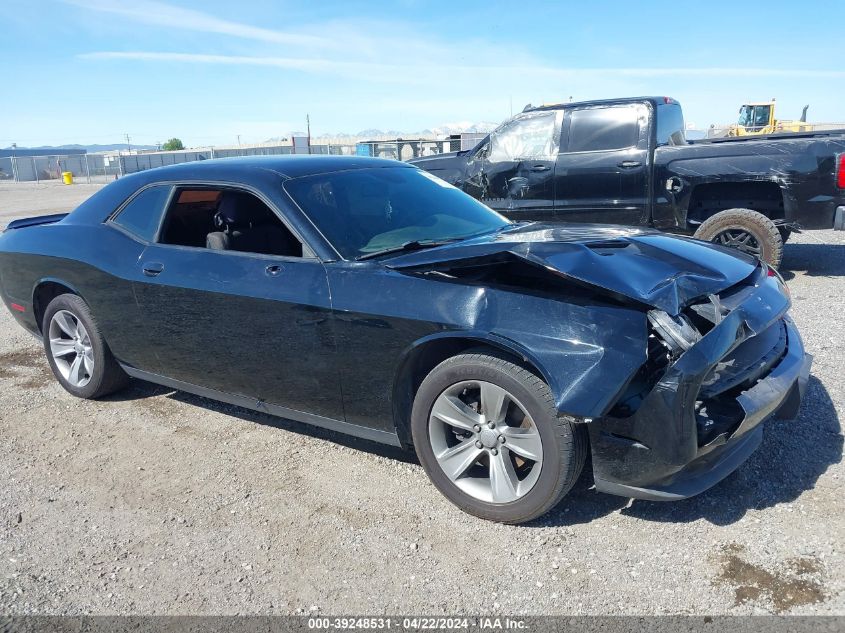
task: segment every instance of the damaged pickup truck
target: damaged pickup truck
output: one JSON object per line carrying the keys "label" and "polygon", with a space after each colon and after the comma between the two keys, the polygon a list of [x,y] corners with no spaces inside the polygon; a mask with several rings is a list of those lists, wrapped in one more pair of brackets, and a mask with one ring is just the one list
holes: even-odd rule
{"label": "damaged pickup truck", "polygon": [[806,229],[845,229],[845,131],[742,137],[687,142],[681,105],[668,97],[647,97],[533,107],[510,119],[471,150],[410,160],[514,220],[587,222],[647,226],[736,247],[778,267],[784,244],[791,232]]}
{"label": "damaged pickup truck", "polygon": [[[140,172],[109,184],[70,214],[13,221],[0,237],[0,297],[21,326],[42,340],[46,358],[59,384],[76,397],[99,398],[123,388],[131,377],[367,439],[413,449],[433,483],[458,507],[483,518],[512,523],[527,521],[553,508],[577,481],[589,452],[597,490],[630,497],[671,500],[695,495],[722,480],[758,448],[766,418],[796,416],[811,364],[788,312],[790,297],[778,275],[757,259],[720,246],[645,229],[584,225],[516,224],[432,175],[404,163],[356,157],[268,157],[202,161]],[[304,472],[319,467],[317,455]]]}

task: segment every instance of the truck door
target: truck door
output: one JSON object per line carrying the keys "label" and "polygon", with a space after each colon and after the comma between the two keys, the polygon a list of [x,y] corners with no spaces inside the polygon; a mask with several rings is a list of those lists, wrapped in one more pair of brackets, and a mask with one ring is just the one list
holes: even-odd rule
{"label": "truck door", "polygon": [[567,111],[563,124],[562,145],[555,166],[555,206],[558,220],[639,225],[648,222],[649,127],[649,108],[644,104],[624,104],[620,105],[576,108]]}
{"label": "truck door", "polygon": [[548,220],[554,217],[554,178],[555,160],[558,152],[562,114],[560,110],[547,110],[523,113],[506,122],[490,135],[489,141],[475,152],[468,162],[466,178],[463,187],[466,192],[513,220]]}

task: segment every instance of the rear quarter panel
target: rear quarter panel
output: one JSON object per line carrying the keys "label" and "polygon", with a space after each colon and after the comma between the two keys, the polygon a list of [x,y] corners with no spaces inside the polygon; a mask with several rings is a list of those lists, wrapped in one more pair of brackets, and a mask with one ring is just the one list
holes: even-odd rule
{"label": "rear quarter panel", "polygon": [[38,285],[46,281],[52,281],[68,286],[88,303],[104,337],[119,361],[154,371],[157,363],[144,350],[144,332],[131,284],[132,277],[137,273],[137,262],[145,247],[117,230],[107,226],[58,223],[9,231],[0,236],[0,274],[4,300],[24,306],[25,312],[12,312],[21,325],[35,334],[40,334],[40,325],[35,318],[34,293]]}

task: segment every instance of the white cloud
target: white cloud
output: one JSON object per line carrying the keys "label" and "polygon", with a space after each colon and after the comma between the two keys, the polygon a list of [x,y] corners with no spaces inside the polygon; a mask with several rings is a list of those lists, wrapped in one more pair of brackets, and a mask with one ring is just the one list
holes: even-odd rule
{"label": "white cloud", "polygon": [[[337,19],[308,24],[285,25],[284,31],[224,19],[199,11],[175,6],[160,0],[61,0],[66,3],[107,14],[135,26],[144,42],[151,28],[168,35],[178,29],[211,34],[206,54],[194,43],[179,50],[167,51],[126,39],[124,45],[135,50],[96,50],[78,56],[92,63],[199,65],[224,68],[251,67],[282,71],[303,90],[296,90],[297,107],[307,107],[315,114],[323,103],[327,109],[337,101],[339,88],[330,79],[349,80],[343,87],[344,112],[323,112],[324,121],[337,118],[356,121],[349,128],[370,126],[420,129],[458,115],[487,120],[498,120],[527,103],[556,102],[573,95],[576,100],[640,94],[669,94],[682,100],[689,117],[701,121],[722,121],[735,117],[735,104],[742,100],[784,94],[778,105],[785,112],[799,111],[804,102],[821,103],[817,114],[830,117],[833,106],[824,107],[831,97],[818,86],[838,85],[845,76],[845,69],[782,68],[709,67],[571,67],[563,61],[560,66],[508,37],[477,36],[449,38],[400,19]],[[245,55],[236,47],[239,39],[254,43]],[[800,95],[792,104],[789,92]],[[237,73],[230,73],[229,80],[237,81]],[[246,91],[257,83],[242,86]]]}
{"label": "white cloud", "polygon": [[135,0],[129,1],[107,0],[61,0],[62,2],[85,9],[119,15],[134,22],[171,28],[226,35],[260,41],[298,46],[318,47],[332,47],[334,42],[327,38],[309,34],[285,32],[248,25],[243,23],[225,20],[200,11],[187,9],[156,0]]}
{"label": "white cloud", "polygon": [[466,38],[448,40],[427,34],[422,35],[410,23],[386,20],[334,20],[280,31],[222,19],[204,12],[175,6],[159,0],[61,0],[66,3],[92,10],[114,14],[135,23],[223,35],[281,45],[293,45],[284,49],[285,55],[252,56],[150,51],[102,51],[83,54],[83,58],[216,65],[260,66],[335,76],[374,83],[430,86],[478,84],[497,86],[500,91],[519,91],[519,87],[544,82],[555,92],[562,94],[564,85],[605,80],[691,79],[700,78],[789,78],[836,79],[845,78],[845,70],[831,70],[725,67],[599,68],[574,68],[550,66],[528,52],[500,42]]}
{"label": "white cloud", "polygon": [[441,64],[389,64],[364,61],[348,61],[337,59],[269,56],[243,56],[145,51],[102,51],[82,54],[81,58],[205,64],[263,66],[317,73],[333,74],[356,79],[365,79],[377,82],[424,83],[437,78],[444,79],[444,71],[465,73],[475,81],[484,76],[498,77],[516,75],[523,79],[529,78],[550,80],[561,79],[614,77],[618,78],[693,77],[743,77],[751,75],[762,77],[845,78],[845,70],[772,69],[768,68],[679,67],[655,68],[569,68],[541,66],[489,65],[451,65],[445,67]]}

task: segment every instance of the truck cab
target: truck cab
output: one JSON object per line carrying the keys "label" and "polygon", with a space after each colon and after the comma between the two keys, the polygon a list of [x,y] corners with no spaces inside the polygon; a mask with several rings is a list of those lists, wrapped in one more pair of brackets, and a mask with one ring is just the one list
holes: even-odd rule
{"label": "truck cab", "polygon": [[670,98],[659,99],[628,99],[545,106],[529,108],[505,122],[473,149],[452,155],[458,160],[452,161],[447,157],[411,161],[442,177],[514,220],[567,221],[642,225],[649,224],[651,151],[653,144],[685,144],[683,115],[679,104]]}

